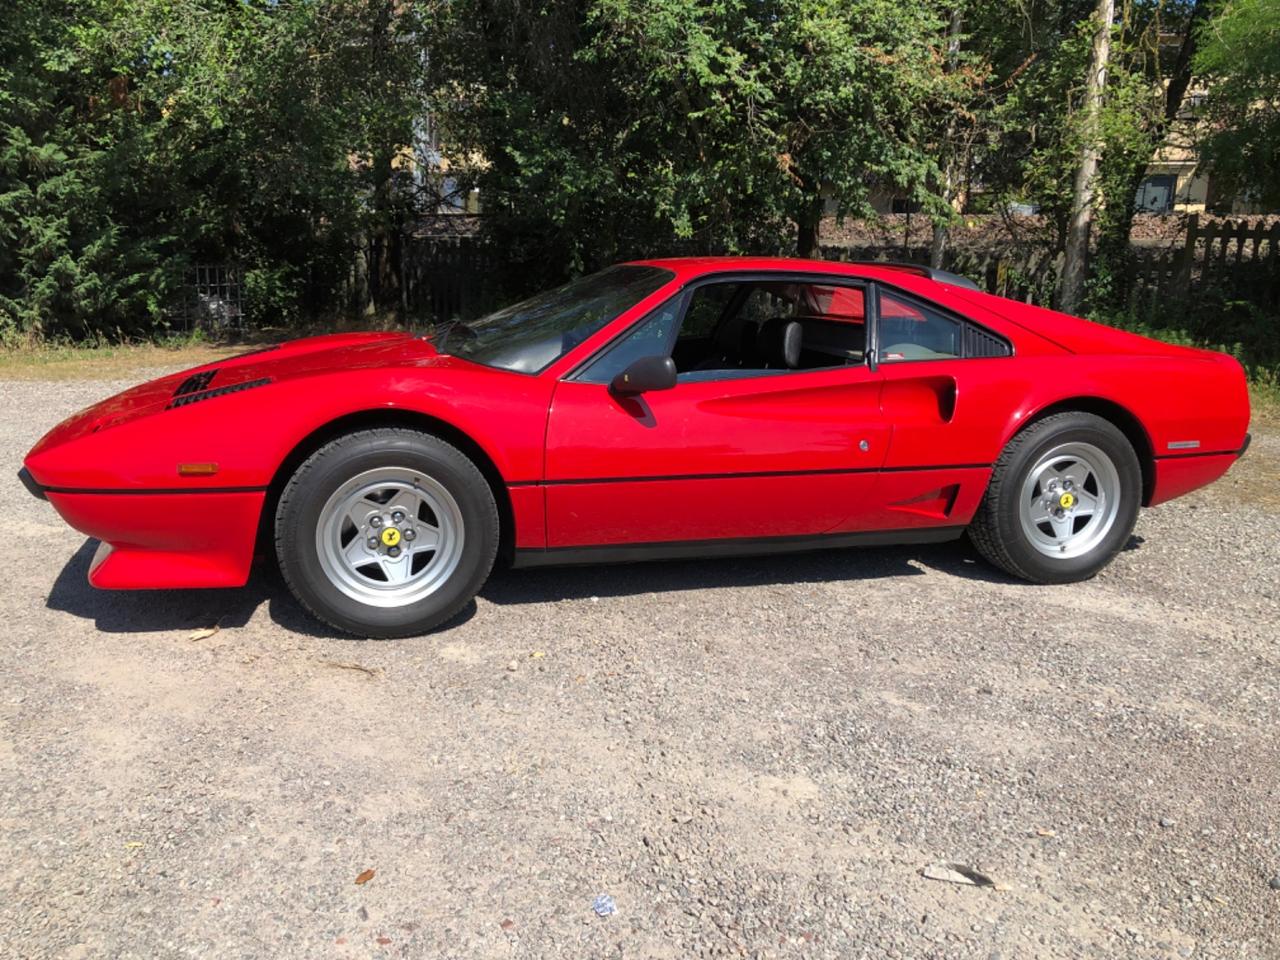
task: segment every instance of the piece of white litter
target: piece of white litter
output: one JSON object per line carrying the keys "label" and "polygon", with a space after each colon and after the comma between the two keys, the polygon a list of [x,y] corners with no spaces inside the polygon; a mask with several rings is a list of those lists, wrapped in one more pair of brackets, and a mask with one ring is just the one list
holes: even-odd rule
{"label": "piece of white litter", "polygon": [[963,864],[945,862],[938,862],[923,867],[919,872],[924,878],[957,884],[990,887],[996,886],[994,881],[985,875]]}

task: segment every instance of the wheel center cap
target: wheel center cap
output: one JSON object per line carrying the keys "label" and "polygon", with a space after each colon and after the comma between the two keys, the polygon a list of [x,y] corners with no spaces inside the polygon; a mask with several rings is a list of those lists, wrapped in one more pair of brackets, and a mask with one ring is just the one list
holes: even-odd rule
{"label": "wheel center cap", "polygon": [[1075,501],[1074,495],[1069,492],[1063,492],[1059,498],[1059,506],[1063,509],[1069,509],[1074,505]]}
{"label": "wheel center cap", "polygon": [[393,527],[387,527],[382,531],[380,539],[385,546],[390,547],[398,545],[401,539],[401,535],[399,530]]}

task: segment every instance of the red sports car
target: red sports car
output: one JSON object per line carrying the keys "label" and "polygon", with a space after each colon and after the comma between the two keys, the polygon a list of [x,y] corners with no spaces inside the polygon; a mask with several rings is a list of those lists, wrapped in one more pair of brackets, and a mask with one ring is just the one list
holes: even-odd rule
{"label": "red sports car", "polygon": [[1015,576],[1042,583],[1070,582],[1094,575],[1127,542],[1139,508],[1177,497],[1222,475],[1248,445],[1249,406],[1243,369],[1229,356],[1165,344],[980,292],[964,279],[916,266],[698,257],[617,265],[469,323],[444,326],[431,336],[373,333],[308,338],[152,381],[84,410],[49,432],[26,457],[22,480],[77,529],[102,541],[88,578],[102,588],[228,587],[245,584],[255,554],[273,551],[294,594],[319,619],[356,635],[392,637],[423,632],[448,620],[479,591],[500,553],[519,565],[788,551],[818,547],[948,540],[966,531],[984,557]]}

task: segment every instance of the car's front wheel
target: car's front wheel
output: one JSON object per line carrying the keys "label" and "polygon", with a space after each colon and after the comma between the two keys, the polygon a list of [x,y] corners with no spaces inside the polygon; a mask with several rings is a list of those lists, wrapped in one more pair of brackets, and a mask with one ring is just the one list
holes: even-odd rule
{"label": "car's front wheel", "polygon": [[1097,415],[1075,411],[1048,416],[1032,425],[1012,439],[996,464],[986,495],[969,529],[970,540],[988,560],[1015,576],[1038,583],[1068,583],[1090,578],[1106,565],[1128,541],[1140,506],[1142,487],[1141,467],[1131,443],[1115,425]]}
{"label": "car's front wheel", "polygon": [[346,632],[367,637],[398,637],[424,633],[453,617],[480,590],[492,567],[498,546],[498,513],[491,489],[478,468],[464,453],[437,437],[402,427],[360,430],[336,438],[310,456],[295,472],[281,492],[275,523],[276,547],[283,576],[298,600],[319,619]]}

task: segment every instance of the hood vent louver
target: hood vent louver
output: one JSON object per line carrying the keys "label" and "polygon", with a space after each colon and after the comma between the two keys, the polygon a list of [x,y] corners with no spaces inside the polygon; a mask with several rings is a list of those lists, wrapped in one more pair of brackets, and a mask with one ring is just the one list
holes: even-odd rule
{"label": "hood vent louver", "polygon": [[174,392],[174,397],[197,393],[206,389],[219,370],[215,368],[191,375],[182,381]]}
{"label": "hood vent louver", "polygon": [[212,389],[178,394],[166,405],[166,409],[171,409],[262,386],[271,382],[271,378],[267,377],[234,384]]}

